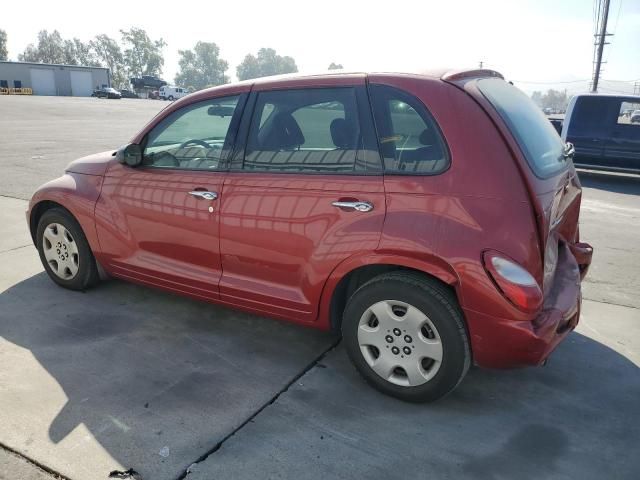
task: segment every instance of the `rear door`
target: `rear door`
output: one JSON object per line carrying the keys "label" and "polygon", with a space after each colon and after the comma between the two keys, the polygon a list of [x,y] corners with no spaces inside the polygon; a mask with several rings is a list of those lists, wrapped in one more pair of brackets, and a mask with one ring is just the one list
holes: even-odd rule
{"label": "rear door", "polygon": [[310,322],[316,319],[319,300],[325,280],[337,265],[350,256],[375,250],[379,241],[385,213],[385,200],[380,157],[376,144],[363,76],[322,80],[303,79],[286,90],[280,84],[255,86],[246,110],[254,114],[244,116],[239,135],[244,142],[234,157],[224,185],[220,215],[220,243],[223,273],[220,283],[220,296],[223,301],[278,316]]}
{"label": "rear door", "polygon": [[619,105],[618,112],[610,137],[606,140],[605,153],[606,163],[613,169],[631,170],[640,171],[640,119],[637,115],[634,117],[632,112],[640,111],[640,101],[629,99],[621,99],[616,103]]}

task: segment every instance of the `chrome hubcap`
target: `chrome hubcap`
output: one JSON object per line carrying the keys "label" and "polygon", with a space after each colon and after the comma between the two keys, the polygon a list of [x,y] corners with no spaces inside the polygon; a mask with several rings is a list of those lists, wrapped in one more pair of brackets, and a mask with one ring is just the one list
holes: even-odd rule
{"label": "chrome hubcap", "polygon": [[63,225],[56,223],[51,223],[45,229],[43,235],[43,249],[45,258],[52,271],[60,278],[66,280],[70,280],[74,278],[78,271],[79,263],[79,257],[77,245],[72,235]]}
{"label": "chrome hubcap", "polygon": [[358,342],[365,361],[379,376],[392,383],[401,386],[416,386],[424,384],[433,378],[440,368],[443,354],[442,343],[437,330],[428,317],[421,311],[410,304],[393,300],[386,300],[377,303],[368,308],[361,317],[358,328]]}

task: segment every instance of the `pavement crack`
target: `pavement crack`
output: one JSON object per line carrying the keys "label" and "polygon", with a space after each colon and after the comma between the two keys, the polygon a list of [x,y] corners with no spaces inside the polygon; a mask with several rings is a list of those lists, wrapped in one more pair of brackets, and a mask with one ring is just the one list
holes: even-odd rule
{"label": "pavement crack", "polygon": [[4,198],[8,198],[23,201],[28,201],[28,199],[23,198],[19,197],[2,194],[0,194],[0,197]]}
{"label": "pavement crack", "polygon": [[243,422],[229,433],[208,451],[203,454],[178,476],[176,480],[184,480],[189,474],[194,466],[206,460],[220,449],[226,441],[232,437],[244,427],[252,421],[269,406],[276,402],[280,396],[287,392],[293,384],[294,384],[307,373],[316,366],[332,351],[339,345],[341,339],[337,338],[332,344],[313,360],[300,372],[296,375],[279,391],[259,408]]}
{"label": "pavement crack", "polygon": [[32,244],[25,244],[27,245],[23,245],[15,247],[5,250],[0,251],[0,253],[5,253],[21,249],[23,248],[32,246]]}
{"label": "pavement crack", "polygon": [[602,300],[598,300],[586,297],[583,297],[583,300],[586,300],[591,302],[604,304],[616,306],[638,310],[640,307],[632,305],[627,304],[617,303],[610,301]]}
{"label": "pavement crack", "polygon": [[17,456],[21,458],[26,461],[26,462],[50,475],[54,476],[56,480],[71,480],[70,478],[33,459],[6,445],[0,442],[0,448]]}

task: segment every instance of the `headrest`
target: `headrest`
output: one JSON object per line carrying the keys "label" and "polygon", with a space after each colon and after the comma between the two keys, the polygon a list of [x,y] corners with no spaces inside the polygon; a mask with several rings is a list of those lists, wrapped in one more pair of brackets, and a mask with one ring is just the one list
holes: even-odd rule
{"label": "headrest", "polygon": [[433,130],[434,129],[430,129],[426,128],[421,133],[418,139],[421,144],[424,145],[433,145],[437,143],[437,139]]}
{"label": "headrest", "polygon": [[354,142],[355,128],[353,124],[342,118],[335,118],[330,125],[330,131],[333,143],[339,149],[344,149],[346,150],[354,148]]}
{"label": "headrest", "polygon": [[283,112],[275,116],[267,138],[264,141],[262,147],[267,150],[282,150],[297,147],[304,144],[305,140],[304,136],[298,124],[292,115],[286,112]]}

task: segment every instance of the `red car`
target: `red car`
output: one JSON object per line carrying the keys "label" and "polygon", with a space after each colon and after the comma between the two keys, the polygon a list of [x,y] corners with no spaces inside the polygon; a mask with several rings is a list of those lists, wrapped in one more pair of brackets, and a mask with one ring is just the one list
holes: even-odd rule
{"label": "red car", "polygon": [[55,283],[76,290],[86,289],[106,275],[341,334],[350,358],[365,379],[381,391],[408,401],[434,401],[459,385],[472,363],[485,367],[509,367],[541,364],[578,322],[581,302],[580,284],[591,262],[592,248],[579,240],[578,220],[582,190],[571,160],[572,145],[564,145],[548,120],[530,99],[492,70],[477,70],[421,74],[337,74],[268,78],[217,87],[192,94],[164,109],[125,147],[75,160],[63,176],[42,186],[32,198],[26,217],[45,269]]}

